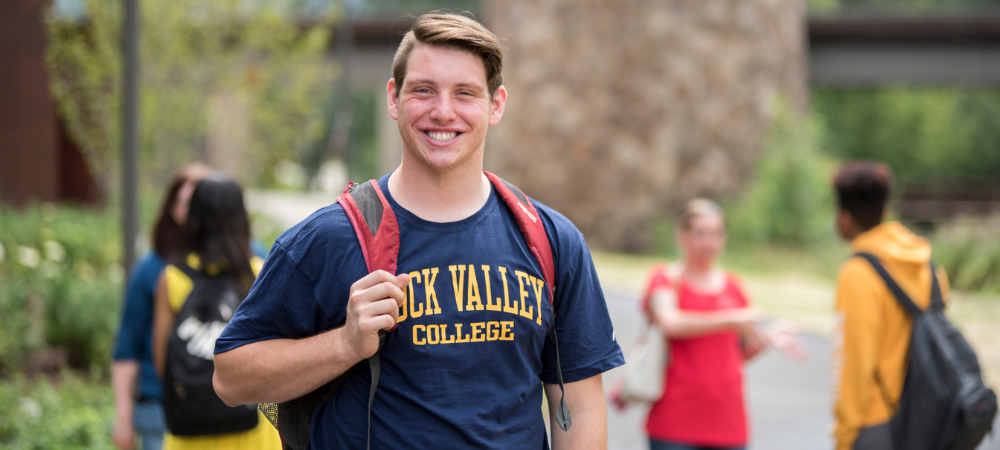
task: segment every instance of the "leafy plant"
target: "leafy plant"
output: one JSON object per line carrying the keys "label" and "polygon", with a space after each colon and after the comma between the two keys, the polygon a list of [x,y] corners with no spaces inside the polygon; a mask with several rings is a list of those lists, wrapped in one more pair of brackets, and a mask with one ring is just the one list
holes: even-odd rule
{"label": "leafy plant", "polygon": [[[244,156],[232,167],[243,180],[273,182],[272,168],[278,160],[297,160],[314,141],[323,139],[328,131],[320,110],[337,72],[324,58],[330,35],[330,26],[337,14],[332,8],[306,10],[293,0],[273,2],[232,0],[205,2],[194,0],[153,0],[141,2],[140,159],[141,177],[157,186],[164,184],[171,168],[196,159],[204,159],[211,147],[234,148]],[[86,21],[71,21],[51,13],[48,22],[47,61],[59,113],[100,180],[115,179],[119,150],[121,61],[118,49],[121,38],[121,2],[86,1]]]}
{"label": "leafy plant", "polygon": [[937,229],[931,238],[935,261],[947,271],[952,287],[956,289],[992,292],[1000,292],[1000,279],[997,275],[1000,271],[1000,243],[995,239],[1000,233],[1000,215],[988,219],[976,218],[958,218],[947,223]]}
{"label": "leafy plant", "polygon": [[51,346],[59,346],[68,351],[71,362],[83,367],[108,364],[121,298],[124,273],[117,261],[121,253],[117,217],[113,210],[102,211],[42,204],[20,210],[0,209],[0,246],[12,251],[0,261],[0,311],[0,326],[5,330],[0,336],[0,368],[15,369],[30,354]]}
{"label": "leafy plant", "polygon": [[782,105],[778,109],[753,179],[744,194],[730,202],[726,212],[731,245],[750,245],[764,243],[772,243],[796,246],[807,246],[831,240],[834,209],[833,193],[829,181],[835,168],[834,161],[823,153],[820,147],[824,131],[822,123],[816,116],[800,117]]}
{"label": "leafy plant", "polygon": [[115,449],[108,433],[114,417],[113,397],[107,381],[96,383],[64,370],[56,380],[39,378],[31,382],[20,376],[0,381],[0,447],[11,450]]}

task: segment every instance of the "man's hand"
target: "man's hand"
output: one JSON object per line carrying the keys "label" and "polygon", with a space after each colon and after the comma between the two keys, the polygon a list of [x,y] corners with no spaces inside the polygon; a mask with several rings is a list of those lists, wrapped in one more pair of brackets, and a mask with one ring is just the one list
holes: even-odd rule
{"label": "man's hand", "polygon": [[334,337],[334,344],[341,346],[342,354],[351,355],[352,360],[361,361],[375,354],[378,349],[379,340],[378,335],[379,330],[390,330],[395,327],[399,312],[398,310],[403,304],[405,296],[403,291],[411,280],[407,274],[394,275],[379,269],[360,279],[351,286],[345,326]]}
{"label": "man's hand", "polygon": [[133,450],[135,447],[135,432],[132,417],[124,418],[119,417],[112,430],[111,435],[112,440],[117,447],[123,450]]}

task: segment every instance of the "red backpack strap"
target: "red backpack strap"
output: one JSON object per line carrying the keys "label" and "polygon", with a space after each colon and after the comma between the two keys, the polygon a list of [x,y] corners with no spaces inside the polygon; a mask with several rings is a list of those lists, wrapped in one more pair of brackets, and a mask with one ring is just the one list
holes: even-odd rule
{"label": "red backpack strap", "polygon": [[484,170],[484,172],[514,215],[529,248],[539,262],[544,280],[547,285],[550,298],[550,306],[554,303],[555,275],[555,266],[551,246],[543,224],[535,207],[527,198],[520,189],[491,173]]}
{"label": "red backpack strap", "polygon": [[[342,206],[358,237],[368,271],[384,270],[395,276],[400,243],[398,223],[394,213],[379,186],[377,180],[371,180],[356,186],[351,181],[337,200]],[[371,383],[368,404],[368,437],[367,448],[370,449],[371,423],[371,409],[380,376],[380,352],[387,339],[386,331],[380,330],[378,335],[380,340],[378,349],[374,355],[367,359],[371,374]]]}
{"label": "red backpack strap", "polygon": [[[554,306],[555,278],[555,264],[550,242],[537,210],[520,189],[489,172],[483,171],[499,193],[513,214],[530,250],[538,261],[541,267],[544,280],[547,285],[550,298],[550,306]],[[555,308],[553,308],[553,325],[550,330],[548,337],[554,345],[556,354],[556,369],[558,382],[562,393],[555,415],[557,423],[562,430],[567,431],[572,425],[572,418],[567,404],[565,400],[565,391],[558,348],[558,340],[554,321],[555,315]]]}
{"label": "red backpack strap", "polygon": [[379,270],[384,270],[395,275],[397,268],[397,259],[399,248],[399,227],[395,215],[375,179],[356,185],[352,182],[337,199],[342,206],[358,237],[369,273]]}

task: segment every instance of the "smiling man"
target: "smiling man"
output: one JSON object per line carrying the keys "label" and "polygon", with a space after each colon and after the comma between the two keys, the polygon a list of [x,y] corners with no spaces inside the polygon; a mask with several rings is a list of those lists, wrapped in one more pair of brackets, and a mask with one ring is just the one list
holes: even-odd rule
{"label": "smiling man", "polygon": [[[379,330],[392,330],[380,353],[381,371],[369,417],[368,407],[371,378],[367,370],[354,371],[312,418],[309,446],[315,449],[364,448],[370,436],[371,448],[402,449],[545,449],[549,447],[542,415],[543,391],[547,393],[552,417],[557,406],[559,363],[573,425],[566,431],[553,427],[553,449],[607,449],[605,405],[600,374],[624,363],[591,258],[581,233],[564,216],[532,200],[547,235],[554,259],[554,300],[543,286],[543,272],[510,210],[483,172],[484,141],[489,127],[501,122],[507,97],[501,74],[503,55],[498,39],[478,22],[460,15],[431,14],[418,17],[396,52],[388,85],[388,112],[397,123],[403,141],[402,164],[377,182],[399,224],[400,242],[396,275],[383,271],[367,272],[363,253],[349,219],[338,202],[320,210],[279,237],[253,289],[217,342],[215,388],[228,405],[286,401],[310,392],[341,375],[377,352]],[[546,337],[554,326],[558,333],[558,346]]]}

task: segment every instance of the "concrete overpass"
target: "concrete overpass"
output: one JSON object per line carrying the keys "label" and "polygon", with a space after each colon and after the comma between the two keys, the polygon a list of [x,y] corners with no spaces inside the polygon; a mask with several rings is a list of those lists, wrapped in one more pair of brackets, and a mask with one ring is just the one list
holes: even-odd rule
{"label": "concrete overpass", "polygon": [[989,17],[949,17],[917,18],[895,17],[842,17],[809,19],[808,26],[810,84],[816,86],[868,86],[890,84],[949,85],[1000,85],[1000,14]]}

